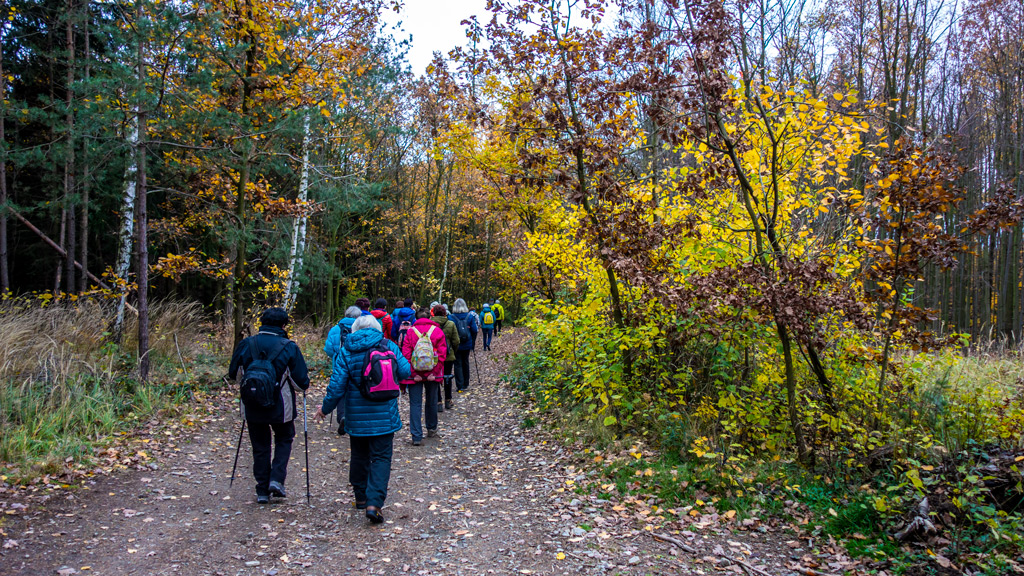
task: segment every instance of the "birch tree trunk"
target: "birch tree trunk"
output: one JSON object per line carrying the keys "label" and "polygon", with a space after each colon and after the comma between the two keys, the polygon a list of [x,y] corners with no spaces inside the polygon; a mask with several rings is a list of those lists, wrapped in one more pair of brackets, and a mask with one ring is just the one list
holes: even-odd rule
{"label": "birch tree trunk", "polygon": [[[306,239],[306,233],[308,217],[304,210],[300,215],[296,217],[293,229],[288,281],[284,297],[284,307],[290,313],[294,306],[299,287],[298,276],[302,268]],[[308,198],[309,176],[310,119],[308,113],[304,119],[303,154],[299,188],[298,201],[305,211],[305,204]]]}
{"label": "birch tree trunk", "polygon": [[124,185],[121,214],[120,244],[116,266],[116,271],[120,295],[115,322],[112,332],[116,342],[120,342],[123,331],[123,324],[127,295],[127,283],[131,260],[133,241],[136,192],[138,166],[137,150],[139,139],[138,115],[134,112],[129,121],[128,143],[129,149],[129,159],[125,170]]}

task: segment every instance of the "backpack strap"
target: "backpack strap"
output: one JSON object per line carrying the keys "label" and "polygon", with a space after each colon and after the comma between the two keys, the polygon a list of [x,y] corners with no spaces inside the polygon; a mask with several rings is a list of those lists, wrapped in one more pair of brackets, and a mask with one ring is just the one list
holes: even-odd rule
{"label": "backpack strap", "polygon": [[[272,363],[283,351],[291,340],[283,337],[278,337],[278,343],[272,354],[265,359]],[[253,337],[252,342],[253,346],[260,355],[264,354],[265,351],[260,349],[258,343],[258,336],[260,335],[277,336],[272,334],[263,333],[257,335],[257,337]],[[259,359],[255,354],[253,360]]]}
{"label": "backpack strap", "polygon": [[[417,339],[423,336],[423,334],[418,331],[419,330],[412,326],[410,326],[409,330],[410,330],[416,334],[417,338]],[[428,330],[428,337],[430,333]],[[432,331],[433,327],[431,327]]]}

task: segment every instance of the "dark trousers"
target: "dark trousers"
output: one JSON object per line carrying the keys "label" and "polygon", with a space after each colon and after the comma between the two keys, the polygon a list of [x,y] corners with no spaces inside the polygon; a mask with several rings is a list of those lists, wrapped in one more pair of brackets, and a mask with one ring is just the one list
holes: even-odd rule
{"label": "dark trousers", "polygon": [[468,388],[470,376],[470,367],[469,360],[472,349],[458,350],[456,353],[456,363],[455,367],[456,385],[458,390],[464,390]]}
{"label": "dark trousers", "polygon": [[454,373],[456,362],[457,361],[453,360],[444,362],[444,377],[443,381],[444,393],[444,400],[448,401],[452,400]]}
{"label": "dark trousers", "polygon": [[[253,471],[256,482],[256,491],[258,495],[269,495],[269,481],[275,481],[284,485],[287,473],[287,467],[295,434],[295,427],[293,422],[271,424],[247,422],[253,453]],[[273,460],[272,457],[272,431],[273,433]]]}
{"label": "dark trousers", "polygon": [[425,425],[428,430],[436,430],[438,426],[438,417],[437,402],[439,382],[431,381],[423,381],[418,383],[407,385],[410,410],[410,432],[413,440],[421,440],[423,436],[422,427],[423,423],[422,419],[425,412]]}
{"label": "dark trousers", "polygon": [[497,319],[495,323],[495,333],[496,335],[500,335],[503,320],[501,319]]}
{"label": "dark trousers", "polygon": [[384,435],[361,437],[351,436],[351,455],[349,480],[354,490],[354,495],[357,502],[366,502],[367,506],[381,508],[386,500],[392,461],[394,433]]}
{"label": "dark trousers", "polygon": [[493,328],[483,328],[482,330],[484,338],[484,349],[489,351],[493,334]]}

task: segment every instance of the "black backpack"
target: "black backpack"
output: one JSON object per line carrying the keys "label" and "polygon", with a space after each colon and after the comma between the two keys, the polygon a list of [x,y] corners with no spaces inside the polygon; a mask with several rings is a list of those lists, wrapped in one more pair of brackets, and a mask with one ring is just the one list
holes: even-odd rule
{"label": "black backpack", "polygon": [[450,318],[456,325],[461,344],[470,342],[472,337],[466,321],[457,316],[452,315]]}
{"label": "black backpack", "polygon": [[339,341],[339,350],[343,346],[347,336],[351,334],[351,324],[347,325],[343,323],[344,318],[337,323],[340,332]]}
{"label": "black backpack", "polygon": [[272,363],[283,350],[289,341],[282,337],[270,356],[258,346],[258,337],[253,337],[250,344],[253,359],[245,368],[240,391],[242,401],[248,408],[269,408],[276,405],[280,380]]}

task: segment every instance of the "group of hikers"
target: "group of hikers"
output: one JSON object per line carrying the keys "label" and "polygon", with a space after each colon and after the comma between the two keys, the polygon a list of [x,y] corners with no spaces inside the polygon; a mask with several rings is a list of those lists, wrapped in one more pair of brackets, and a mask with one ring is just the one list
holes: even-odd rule
{"label": "group of hikers", "polygon": [[[479,313],[459,297],[450,306],[439,302],[417,308],[412,297],[399,301],[389,314],[386,299],[379,298],[371,309],[370,300],[361,297],[329,331],[323,349],[332,362],[331,376],[324,399],[312,417],[318,421],[337,411],[338,435],[349,435],[351,448],[349,480],[354,492],[354,504],[373,524],[385,521],[381,509],[387,496],[395,434],[403,427],[397,399],[408,395],[410,444],[420,447],[424,442],[423,423],[427,438],[438,437],[438,414],[456,407],[453,392],[462,392],[470,387],[470,355],[474,354],[479,334],[485,351],[490,351],[493,336],[500,335],[505,314],[499,299],[483,304]],[[287,335],[288,314],[283,308],[270,308],[261,315],[259,333],[240,342],[233,354],[227,377],[238,382],[244,416],[239,446],[247,424],[253,452],[253,466],[257,503],[268,504],[271,497],[286,498],[285,482],[298,413],[296,391],[302,391],[304,430],[305,426],[305,392],[310,384],[307,365],[300,349]],[[307,498],[308,494],[308,433],[307,429]]]}

